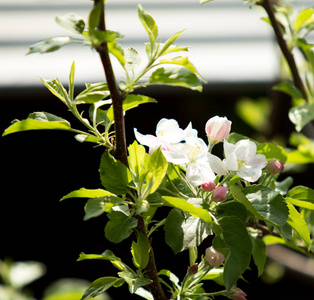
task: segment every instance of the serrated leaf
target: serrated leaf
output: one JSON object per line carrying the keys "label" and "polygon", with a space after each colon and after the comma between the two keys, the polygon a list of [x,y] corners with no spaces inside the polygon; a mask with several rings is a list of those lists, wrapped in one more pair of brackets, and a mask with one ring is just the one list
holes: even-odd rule
{"label": "serrated leaf", "polygon": [[257,267],[258,272],[258,276],[261,276],[263,273],[267,257],[266,246],[265,242],[261,239],[257,237],[258,238],[253,238],[252,236],[252,241],[253,249],[252,253],[254,262]]}
{"label": "serrated leaf", "polygon": [[126,281],[129,286],[129,292],[132,294],[136,292],[139,287],[147,285],[153,282],[148,278],[141,277],[135,273],[127,272],[119,272],[118,275]]}
{"label": "serrated leaf", "polygon": [[158,28],[155,21],[152,16],[147,13],[144,11],[142,6],[140,5],[138,5],[138,14],[139,18],[143,25],[143,26],[148,34],[151,44],[154,44],[158,36]]}
{"label": "serrated leaf", "polygon": [[191,71],[185,68],[180,67],[176,67],[172,68],[159,68],[153,72],[148,81],[152,84],[162,84],[174,86],[178,86],[188,88],[193,90],[202,91],[202,86],[197,76]]}
{"label": "serrated leaf", "polygon": [[99,169],[101,181],[104,187],[109,191],[115,194],[119,195],[127,193],[129,191],[128,184],[128,170],[126,166],[116,159],[110,155],[108,151],[105,151],[101,158],[100,169]]}
{"label": "serrated leaf", "polygon": [[180,56],[170,59],[164,59],[160,60],[159,64],[170,64],[179,65],[186,68],[187,69],[201,77],[203,81],[204,80],[205,82],[205,80],[198,72],[194,65],[189,61],[188,57],[185,57]]}
{"label": "serrated leaf", "polygon": [[92,104],[101,100],[109,96],[110,94],[109,88],[107,83],[103,82],[99,82],[99,83],[88,84],[85,90],[84,90],[78,95],[76,97],[74,101],[77,104]]}
{"label": "serrated leaf", "polygon": [[163,201],[164,205],[177,208],[189,213],[190,214],[195,217],[198,217],[204,220],[207,224],[211,224],[212,223],[212,219],[210,214],[207,210],[197,207],[183,199],[173,197],[163,196]]}
{"label": "serrated leaf", "polygon": [[99,216],[105,212],[109,212],[113,206],[114,206],[123,202],[124,201],[120,198],[116,196],[112,195],[102,196],[104,197],[93,198],[88,200],[85,206],[85,215],[83,220],[85,221],[95,217]]}
{"label": "serrated leaf", "polygon": [[74,13],[70,13],[60,17],[56,17],[56,20],[57,24],[66,30],[76,34],[82,34],[85,28],[85,23],[83,19],[81,17]]}
{"label": "serrated leaf", "polygon": [[4,131],[3,136],[14,133],[19,132],[33,130],[67,130],[71,131],[72,130],[71,126],[69,122],[63,119],[51,114],[43,112],[39,112],[30,114],[28,119],[20,121],[15,122]]}
{"label": "serrated leaf", "polygon": [[231,291],[230,290],[243,273],[248,267],[251,259],[252,247],[251,240],[246,228],[243,224],[238,218],[234,217],[224,217],[218,221],[222,229],[222,235],[216,237],[213,241],[213,245],[216,250],[224,254],[226,259],[225,264],[223,277],[224,281],[227,291]]}
{"label": "serrated leaf", "polygon": [[187,249],[199,246],[204,239],[212,232],[209,227],[201,218],[196,218],[178,209],[172,209],[167,218],[166,223],[164,227],[165,233],[165,239],[166,243],[170,246],[175,254],[176,254]]}
{"label": "serrated leaf", "polygon": [[231,186],[230,190],[235,199],[241,203],[256,217],[263,220],[271,223],[275,225],[283,226],[288,218],[288,209],[286,203],[285,203],[281,194],[265,186],[259,185],[249,186],[242,190],[235,186]]}
{"label": "serrated leaf", "polygon": [[144,235],[144,234],[138,231],[137,234],[137,242],[133,241],[132,244],[131,251],[133,258],[133,262],[135,266],[136,267],[142,270],[147,266],[149,259],[149,253],[151,248],[148,239]]}
{"label": "serrated leaf", "polygon": [[306,104],[302,105],[299,105],[291,108],[289,112],[289,118],[294,125],[295,125],[296,131],[300,132],[306,124],[308,124],[310,121],[314,120],[314,104]]}
{"label": "serrated leaf", "polygon": [[101,278],[100,278],[91,283],[91,284],[88,288],[84,293],[81,299],[81,300],[85,300],[93,298],[101,294],[107,290],[111,287],[117,284],[121,281],[121,279],[116,277],[103,277]]}
{"label": "serrated leaf", "polygon": [[[125,99],[123,103],[123,111],[127,111],[133,108],[135,108],[139,106],[141,104],[150,103],[154,103],[158,102],[154,99],[150,97],[142,95],[134,94],[127,94]],[[107,113],[107,117],[111,120],[115,120],[114,119],[113,107],[112,106],[108,109]]]}
{"label": "serrated leaf", "polygon": [[42,83],[46,86],[51,93],[58,98],[65,104],[69,102],[69,97],[66,90],[58,79],[49,80],[45,80],[41,78]]}
{"label": "serrated leaf", "polygon": [[306,223],[304,219],[296,209],[293,205],[288,202],[287,204],[289,209],[289,218],[287,222],[300,236],[302,238],[306,245],[308,250],[310,250],[311,246],[311,240],[309,230]]}
{"label": "serrated leaf", "polygon": [[115,195],[105,190],[101,189],[91,189],[81,188],[81,189],[73,191],[61,198],[60,201],[62,201],[71,198],[92,198],[103,197],[109,195],[115,196]]}
{"label": "serrated leaf", "polygon": [[112,211],[108,214],[109,220],[107,224],[106,223],[105,231],[105,235],[108,240],[114,243],[119,243],[130,236],[137,225],[137,220],[124,214],[123,212],[119,211]]}
{"label": "serrated leaf", "polygon": [[314,190],[310,188],[303,186],[296,186],[288,192],[287,196],[287,200],[293,205],[309,209],[314,210]]}
{"label": "serrated leaf", "polygon": [[29,50],[26,55],[30,54],[37,53],[47,53],[55,51],[68,44],[73,41],[71,37],[67,36],[59,36],[61,37],[56,37],[45,39],[34,44],[30,46]]}
{"label": "serrated leaf", "polygon": [[280,146],[274,144],[268,143],[261,143],[257,145],[257,153],[265,155],[267,160],[269,160],[273,158],[275,158],[279,161],[281,161],[286,162],[287,160],[288,155],[286,150]]}

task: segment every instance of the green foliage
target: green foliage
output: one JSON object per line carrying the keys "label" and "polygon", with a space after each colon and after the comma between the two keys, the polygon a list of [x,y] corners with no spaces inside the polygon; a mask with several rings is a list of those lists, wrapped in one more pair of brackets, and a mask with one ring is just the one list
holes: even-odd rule
{"label": "green foliage", "polygon": [[133,241],[132,244],[131,251],[133,258],[133,262],[135,266],[141,270],[142,270],[147,266],[149,258],[150,246],[150,244],[148,240],[144,235],[144,234],[138,231],[137,232],[137,242]]}

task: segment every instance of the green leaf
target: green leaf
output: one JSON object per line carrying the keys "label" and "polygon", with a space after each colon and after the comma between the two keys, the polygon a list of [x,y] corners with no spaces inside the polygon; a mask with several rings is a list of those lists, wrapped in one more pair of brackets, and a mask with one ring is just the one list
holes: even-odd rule
{"label": "green leaf", "polygon": [[152,84],[164,84],[174,86],[179,86],[191,89],[193,90],[202,91],[202,85],[201,85],[199,80],[195,74],[191,71],[185,68],[180,67],[177,67],[173,68],[159,68],[153,72],[151,76],[149,78],[149,82]]}
{"label": "green leaf", "polygon": [[257,237],[251,238],[253,249],[252,253],[254,262],[257,267],[258,272],[258,276],[261,276],[263,273],[267,257],[266,246],[265,242],[261,239]]}
{"label": "green leaf", "polygon": [[64,16],[60,17],[56,17],[56,20],[57,24],[66,30],[76,34],[82,34],[85,28],[85,23],[83,19],[81,17],[74,13],[69,13]]}
{"label": "green leaf", "polygon": [[300,236],[304,241],[306,245],[308,250],[310,250],[311,246],[311,240],[309,230],[306,223],[304,219],[296,209],[293,205],[288,202],[287,204],[289,209],[289,218],[287,222]]}
{"label": "green leaf", "polygon": [[233,132],[234,133],[230,133],[226,139],[229,143],[234,144],[235,144],[239,141],[245,139],[249,139],[249,140],[254,142],[254,143],[258,144],[257,142],[249,138],[248,137],[241,134],[240,134]]}
{"label": "green leaf", "polygon": [[93,298],[101,294],[111,287],[111,286],[120,285],[121,281],[121,279],[116,277],[103,277],[96,280],[92,283],[84,293],[81,299],[81,300],[85,300]]}
{"label": "green leaf", "polygon": [[207,2],[211,2],[214,0],[200,0],[200,4],[209,3]]}
{"label": "green leaf", "polygon": [[114,206],[123,202],[124,201],[120,198],[116,196],[112,195],[108,195],[102,197],[89,199],[86,204],[85,208],[85,212],[84,221],[99,216],[105,212],[109,212],[113,206]]}
{"label": "green leaf", "polygon": [[288,155],[285,149],[277,145],[269,143],[261,143],[257,145],[257,153],[265,155],[267,160],[269,160],[273,158],[275,158],[280,161],[286,162],[287,161],[287,157]]}
{"label": "green leaf", "polygon": [[314,210],[314,190],[310,188],[303,186],[297,186],[290,190],[287,195],[287,200],[293,205],[305,208],[312,210]]}
{"label": "green leaf", "polygon": [[171,210],[167,218],[166,223],[164,227],[165,233],[165,239],[166,243],[170,246],[175,254],[183,251],[187,249],[199,246],[204,239],[211,233],[211,231],[208,225],[202,219],[193,217],[193,216],[186,213],[179,209],[176,208]]}
{"label": "green leaf", "polygon": [[177,208],[189,213],[193,216],[197,218],[198,217],[204,220],[207,224],[211,224],[212,223],[212,219],[210,214],[207,210],[200,208],[197,207],[183,199],[173,197],[163,196],[163,201],[164,205]]}
{"label": "green leaf", "polygon": [[69,77],[69,98],[72,102],[73,99],[74,91],[74,83],[75,67],[75,62],[73,61],[72,63],[70,72]]}
{"label": "green leaf", "polygon": [[101,100],[109,96],[110,94],[109,88],[107,83],[105,82],[97,82],[99,83],[88,84],[85,90],[84,90],[78,95],[76,97],[74,101],[77,104],[92,104]]}
{"label": "green leaf", "polygon": [[133,180],[138,187],[141,183],[141,180],[145,177],[147,173],[147,169],[144,166],[145,157],[147,156],[146,151],[144,146],[138,144],[137,141],[134,141],[133,144],[128,147],[129,156],[128,159],[130,169]]}
{"label": "green leaf", "polygon": [[300,132],[304,126],[314,119],[314,104],[302,104],[304,105],[299,105],[294,107],[290,109],[289,114],[289,118],[294,125],[295,125],[296,131]]}
{"label": "green leaf", "polygon": [[179,65],[186,68],[187,69],[201,77],[203,81],[204,80],[205,82],[205,80],[198,72],[194,65],[189,61],[188,57],[185,57],[180,56],[170,59],[164,59],[160,60],[159,64],[170,64]]}
{"label": "green leaf", "polygon": [[303,10],[298,14],[294,23],[294,26],[296,31],[300,31],[303,27],[307,25],[307,21],[311,18],[314,13],[314,9],[312,8],[307,8]]}
{"label": "green leaf", "polygon": [[113,42],[108,42],[108,50],[111,54],[115,56],[115,57],[123,67],[125,65],[124,50],[120,45],[120,44],[115,41],[111,41]]}
{"label": "green leaf", "polygon": [[119,195],[127,193],[129,191],[128,184],[128,170],[126,166],[116,159],[110,155],[108,151],[105,151],[101,158],[100,169],[100,175],[101,181],[104,187],[109,191],[115,194]]}
{"label": "green leaf", "polygon": [[[154,99],[150,97],[136,94],[127,94],[125,99],[123,103],[123,111],[126,111],[137,107],[141,104],[150,103],[156,103],[158,102]],[[111,120],[115,120],[114,119],[113,107],[112,106],[108,109],[107,113],[107,117]]]}
{"label": "green leaf", "polygon": [[49,80],[45,80],[41,78],[42,83],[46,86],[51,93],[58,98],[64,103],[66,104],[70,102],[70,100],[66,90],[58,79]]}
{"label": "green leaf", "polygon": [[181,47],[172,45],[174,42],[185,30],[181,30],[183,31],[178,32],[169,38],[164,44],[160,44],[161,48],[159,51],[157,56],[159,57],[165,55],[169,53],[180,51],[188,51],[188,48],[186,47]]}
{"label": "green leaf", "polygon": [[110,250],[106,250],[101,254],[86,254],[82,252],[79,257],[77,261],[90,260],[105,260],[109,261],[117,268],[122,271],[124,271],[128,269],[128,267],[123,263],[119,257],[115,256],[113,252]]}
{"label": "green leaf", "polygon": [[235,186],[231,186],[230,190],[235,199],[241,203],[256,217],[264,221],[267,221],[271,223],[276,225],[283,226],[288,218],[288,209],[286,204],[281,194],[265,186],[259,185],[255,185],[253,186],[249,186],[242,190]]}
{"label": "green leaf", "polygon": [[234,201],[226,201],[228,202],[223,202],[218,205],[216,209],[217,212],[216,217],[219,218],[229,216],[233,216],[237,217],[242,221],[244,222],[246,220],[247,216],[247,210],[245,207],[245,206],[238,202]]}
{"label": "green leaf", "polygon": [[55,37],[46,39],[38,42],[30,46],[29,50],[26,55],[30,54],[37,53],[47,53],[55,51],[68,44],[73,41],[71,37],[67,36],[61,36],[59,37]]}
{"label": "green leaf", "polygon": [[273,89],[274,90],[283,92],[289,95],[293,98],[299,99],[303,99],[303,95],[302,94],[292,83],[288,82],[283,82],[274,86]]}
{"label": "green leaf", "polygon": [[141,5],[138,5],[138,14],[139,18],[143,25],[143,26],[148,34],[151,44],[154,44],[158,36],[158,28],[153,17],[144,11]]}
{"label": "green leaf", "polygon": [[132,272],[119,272],[118,275],[126,281],[129,286],[129,292],[132,294],[136,292],[139,287],[147,285],[153,282],[151,280],[147,278],[141,277],[137,274]]}
{"label": "green leaf", "polygon": [[224,254],[226,259],[225,264],[223,277],[224,281],[227,291],[231,289],[239,278],[248,267],[250,262],[252,250],[252,245],[251,240],[246,228],[243,224],[238,218],[234,217],[225,217],[217,221],[222,229],[222,235],[216,237],[213,241],[213,245],[216,250]]}
{"label": "green leaf", "polygon": [[134,72],[139,66],[141,62],[141,58],[137,51],[133,47],[129,47],[129,48],[124,49],[124,53],[125,63],[124,67],[128,73],[133,74]]}
{"label": "green leaf", "polygon": [[93,7],[89,15],[88,22],[88,29],[91,36],[93,35],[93,33],[96,29],[98,27],[102,11],[101,12],[102,6],[102,5],[101,1],[98,1]]}
{"label": "green leaf", "polygon": [[149,159],[147,165],[147,179],[149,187],[149,194],[151,194],[155,192],[158,188],[162,182],[167,172],[168,167],[168,163],[162,152],[160,148],[159,148],[153,152],[149,157]]}
{"label": "green leaf", "polygon": [[81,188],[81,189],[73,191],[61,198],[60,201],[62,201],[71,198],[93,198],[102,197],[110,195],[114,196],[114,194],[102,189],[89,189]]}
{"label": "green leaf", "polygon": [[72,129],[69,122],[63,119],[51,114],[43,112],[35,112],[37,113],[30,114],[28,119],[20,121],[15,122],[4,131],[3,136],[14,133],[31,130],[67,130],[72,131]]}
{"label": "green leaf", "polygon": [[109,220],[107,224],[106,223],[105,231],[105,235],[108,240],[114,243],[119,243],[130,236],[137,225],[137,220],[124,214],[123,212],[119,211],[112,211],[108,214]]}
{"label": "green leaf", "polygon": [[135,266],[136,267],[142,270],[147,266],[149,259],[149,253],[151,249],[150,244],[148,240],[144,235],[144,234],[138,231],[137,232],[137,242],[133,241],[132,244],[131,251],[133,258],[133,262]]}

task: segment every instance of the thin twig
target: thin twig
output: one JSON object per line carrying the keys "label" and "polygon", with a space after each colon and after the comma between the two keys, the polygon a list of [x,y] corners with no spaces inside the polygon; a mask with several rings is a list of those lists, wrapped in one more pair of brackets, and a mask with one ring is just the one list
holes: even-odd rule
{"label": "thin twig", "polygon": [[280,25],[276,18],[275,13],[273,6],[272,0],[263,0],[260,5],[264,8],[269,18],[276,36],[278,44],[289,66],[292,76],[295,87],[299,89],[302,94],[304,99],[308,101],[308,98],[303,82],[301,78],[294,58],[283,36],[282,30]]}

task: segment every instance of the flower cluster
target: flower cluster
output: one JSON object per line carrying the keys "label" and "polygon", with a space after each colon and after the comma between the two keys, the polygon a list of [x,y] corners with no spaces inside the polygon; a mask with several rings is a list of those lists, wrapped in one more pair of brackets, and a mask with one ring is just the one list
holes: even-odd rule
{"label": "flower cluster", "polygon": [[[267,165],[266,157],[261,154],[256,154],[257,149],[256,144],[248,139],[238,141],[236,144],[229,143],[226,139],[230,133],[231,127],[231,122],[225,117],[215,116],[206,122],[205,129],[208,139],[208,146],[198,135],[197,130],[193,129],[191,123],[185,129],[181,129],[177,121],[173,119],[162,119],[157,123],[156,136],[150,135],[143,135],[134,129],[135,136],[139,143],[149,147],[149,153],[153,152],[160,147],[168,162],[179,165],[186,170],[186,177],[189,183],[194,187],[201,186],[206,191],[214,191],[214,196],[216,193],[216,203],[225,200],[227,190],[223,187],[216,188],[215,180],[217,175],[237,175],[243,179],[250,182],[254,182],[258,180],[262,173],[262,169]],[[223,142],[225,158],[222,160],[211,153],[213,146],[219,142]]]}

